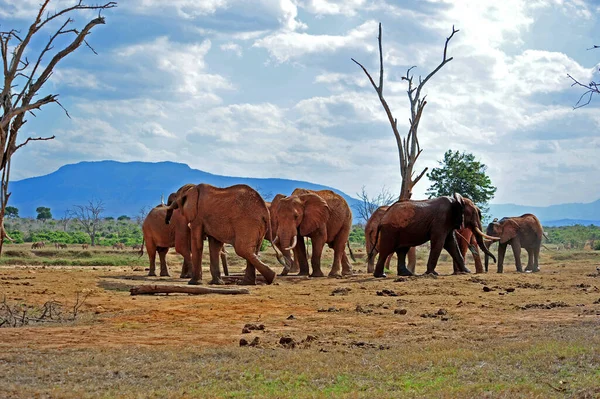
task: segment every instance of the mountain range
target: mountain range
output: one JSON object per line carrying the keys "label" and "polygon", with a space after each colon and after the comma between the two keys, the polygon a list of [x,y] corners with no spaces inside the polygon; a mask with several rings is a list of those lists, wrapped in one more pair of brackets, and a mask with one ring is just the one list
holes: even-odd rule
{"label": "mountain range", "polygon": [[[166,197],[183,185],[189,183],[206,183],[216,186],[224,187],[236,184],[246,184],[256,189],[268,201],[277,193],[289,195],[295,188],[300,187],[316,190],[330,189],[342,195],[348,202],[355,214],[355,222],[358,222],[354,209],[360,201],[334,188],[303,181],[274,178],[256,178],[221,176],[194,169],[185,164],[172,162],[129,162],[103,161],[91,162],[87,161],[63,166],[56,171],[46,175],[11,182],[9,188],[12,194],[8,205],[18,207],[20,217],[36,217],[35,209],[40,206],[50,207],[54,217],[59,218],[75,205],[85,205],[90,200],[102,200],[105,210],[102,215],[116,217],[121,215],[136,216],[142,208],[158,205],[162,196]],[[526,213],[535,213],[545,226],[557,226],[577,224],[593,224],[600,225],[600,200],[590,203],[578,203],[554,205],[546,207],[539,207],[510,204],[490,204],[490,213],[493,217],[516,216]]]}

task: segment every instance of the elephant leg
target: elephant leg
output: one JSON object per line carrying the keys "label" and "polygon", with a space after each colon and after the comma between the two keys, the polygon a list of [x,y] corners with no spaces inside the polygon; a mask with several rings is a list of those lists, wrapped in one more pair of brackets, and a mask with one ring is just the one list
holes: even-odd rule
{"label": "elephant leg", "polygon": [[534,259],[533,250],[530,248],[526,248],[526,251],[528,256],[528,260],[527,265],[525,269],[525,271],[532,271],[533,269]]}
{"label": "elephant leg", "polygon": [[435,270],[439,257],[444,246],[445,239],[436,238],[438,239],[431,240],[430,248],[430,252],[427,264],[426,274],[432,274],[436,275],[438,274]]}
{"label": "elephant leg", "polygon": [[397,250],[396,251],[397,259],[398,257],[397,272],[398,276],[411,276],[415,274],[406,266],[406,256],[410,249],[409,247],[404,247]]}
{"label": "elephant leg", "polygon": [[334,251],[334,257],[331,270],[328,277],[341,277],[341,272],[342,255],[345,251],[345,243],[340,243],[341,240],[336,240],[331,246]]}
{"label": "elephant leg", "polygon": [[390,254],[386,260],[385,265],[385,269],[390,270],[391,270],[390,265],[391,262],[393,257],[393,253],[391,254]]}
{"label": "elephant leg", "polygon": [[[233,245],[237,255],[247,260],[247,262],[265,278],[267,284],[271,284],[275,280],[276,272],[272,270],[269,266],[264,263],[259,259],[258,254],[262,241],[262,236],[260,241],[254,244],[254,245],[241,242],[237,242]],[[254,271],[250,272],[247,266],[246,275],[240,284],[247,285],[254,285],[256,280],[250,280]]]}
{"label": "elephant leg", "polygon": [[379,256],[374,271],[373,276],[377,278],[385,278],[386,276],[384,270],[386,263],[395,251],[395,242],[392,240],[388,240],[387,237],[383,237],[383,233],[381,237],[385,239],[380,240],[379,249]]}
{"label": "elephant leg", "polygon": [[519,241],[517,240],[513,240],[512,243],[512,248],[515,259],[515,263],[517,272],[523,272],[520,256],[521,254],[521,246]]}
{"label": "elephant leg", "polygon": [[342,275],[344,276],[349,275],[353,275],[354,273],[352,269],[352,265],[349,260],[347,255],[346,254],[344,249],[342,252],[342,260],[341,258],[342,266]]}
{"label": "elephant leg", "polygon": [[497,273],[503,273],[503,265],[505,254],[507,248],[507,244],[503,244],[499,244],[498,249],[498,258]]}
{"label": "elephant leg", "polygon": [[412,247],[408,250],[407,254],[408,258],[408,263],[407,267],[409,271],[414,274],[416,267],[416,247]]}
{"label": "elephant leg", "polygon": [[212,278],[209,284],[215,284],[220,285],[225,284],[221,278],[219,264],[219,259],[223,245],[223,243],[210,236],[208,237],[209,247],[210,266],[211,278]]}
{"label": "elephant leg", "polygon": [[[366,246],[367,264],[367,273],[373,273],[375,264],[374,260],[378,252],[376,248],[373,248],[373,247],[372,243],[368,242]],[[372,252],[372,255],[369,259],[369,254],[371,254]]]}
{"label": "elephant leg", "polygon": [[243,280],[242,279],[241,285],[255,285],[256,283],[256,270],[252,264],[248,261],[246,263],[246,268]]}
{"label": "elephant leg", "polygon": [[204,242],[203,237],[203,231],[201,227],[195,226],[192,230],[192,236],[191,240],[192,248],[192,276],[188,283],[188,284],[193,285],[197,285],[202,284],[202,264],[203,246]]}
{"label": "elephant leg", "polygon": [[539,266],[539,260],[540,246],[538,246],[533,250],[534,256],[534,261],[533,272],[538,272],[540,271]]}
{"label": "elephant leg", "polygon": [[474,252],[472,253],[474,261],[476,272],[477,274],[484,273],[484,269],[482,264],[481,257],[479,254],[478,246],[475,235],[471,235],[470,246],[474,248],[475,248]]}
{"label": "elephant leg", "polygon": [[466,268],[464,259],[462,255],[456,239],[453,233],[450,233],[446,238],[444,244],[444,248],[451,256],[453,260],[454,274],[470,273],[470,269]]}
{"label": "elephant leg", "polygon": [[292,268],[289,272],[297,271],[299,275],[309,275],[309,268],[306,249],[305,241],[302,236],[298,235],[297,244],[293,251],[294,257]]}
{"label": "elephant leg", "polygon": [[222,245],[220,252],[220,254],[221,262],[223,267],[223,271],[225,276],[229,276],[228,267],[227,253],[224,250]]}
{"label": "elephant leg", "polygon": [[[311,265],[312,269],[311,277],[323,277],[325,276],[321,269],[321,257],[322,253],[325,243],[325,239],[322,235],[317,237],[311,237],[312,245]],[[331,272],[333,272],[335,267],[335,259],[336,253],[334,250],[334,265]],[[339,274],[339,263],[338,268],[337,274]]]}
{"label": "elephant leg", "polygon": [[187,255],[188,256],[184,256],[180,278],[190,278],[191,276],[192,263],[191,256]]}
{"label": "elephant leg", "polygon": [[156,254],[156,246],[150,241],[146,241],[146,248],[149,259],[149,271],[148,276],[156,276],[155,266]]}
{"label": "elephant leg", "polygon": [[166,257],[169,248],[162,247],[158,247],[157,250],[159,255],[160,265],[160,276],[162,277],[166,277],[170,276],[167,265],[166,261]]}

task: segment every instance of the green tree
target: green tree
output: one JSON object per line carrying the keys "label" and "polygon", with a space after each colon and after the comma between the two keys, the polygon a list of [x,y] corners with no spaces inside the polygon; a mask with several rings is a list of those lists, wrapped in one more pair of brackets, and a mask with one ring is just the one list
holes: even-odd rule
{"label": "green tree", "polygon": [[130,220],[132,219],[128,216],[126,215],[122,215],[117,218],[118,221]]}
{"label": "green tree", "polygon": [[17,218],[19,217],[18,212],[19,212],[18,208],[11,206],[7,206],[5,210],[5,215],[9,218]]}
{"label": "green tree", "polygon": [[45,221],[49,219],[52,219],[52,216],[50,208],[46,207],[39,207],[36,209],[37,215],[37,219],[40,220]]}
{"label": "green tree", "polygon": [[488,203],[493,197],[496,191],[496,187],[492,186],[490,178],[486,175],[487,166],[476,160],[474,155],[470,153],[448,150],[444,155],[444,160],[439,162],[440,168],[434,168],[426,175],[432,183],[427,192],[430,198],[458,193],[472,200],[481,210],[483,214],[488,211]]}

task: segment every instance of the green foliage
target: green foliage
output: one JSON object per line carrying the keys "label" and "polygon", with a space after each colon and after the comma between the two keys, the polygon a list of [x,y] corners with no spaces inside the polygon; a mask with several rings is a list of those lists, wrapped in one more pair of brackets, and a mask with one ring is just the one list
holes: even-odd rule
{"label": "green foliage", "polygon": [[264,251],[270,246],[270,242],[266,240],[263,239],[262,243],[261,244],[260,251]]}
{"label": "green foliage", "polygon": [[[12,230],[12,231],[7,229],[7,232],[9,236],[13,239],[15,244],[25,243],[23,236],[22,232],[16,230]],[[5,238],[3,243],[10,242],[9,240]]]}
{"label": "green foliage", "polygon": [[109,215],[109,217],[105,217],[104,220],[109,221],[115,220],[114,219],[114,217],[110,217]]}
{"label": "green foliage", "polygon": [[600,226],[588,225],[590,226],[577,225],[572,226],[550,227],[544,227],[544,231],[548,236],[548,242],[556,244],[569,245],[574,249],[583,249],[583,248],[588,240],[595,240],[599,242],[595,244],[595,249],[600,250]]}
{"label": "green foliage", "polygon": [[470,153],[448,150],[444,155],[443,161],[439,162],[440,168],[434,168],[427,175],[432,184],[427,191],[429,198],[444,196],[449,196],[458,193],[472,200],[481,209],[482,213],[488,212],[487,204],[493,197],[496,191],[496,187],[492,186],[490,178],[486,175],[487,165],[475,160],[475,156]]}
{"label": "green foliage", "polygon": [[50,208],[46,207],[39,207],[37,208],[36,209],[37,215],[37,219],[40,220],[44,221],[50,219],[52,219],[52,216]]}
{"label": "green foliage", "polygon": [[44,241],[52,243],[77,244],[90,243],[89,237],[85,233],[79,232],[69,232],[54,230],[41,230],[43,231],[38,231],[31,234],[27,241],[33,242]]}
{"label": "green foliage", "polygon": [[365,237],[364,226],[360,225],[353,225],[352,229],[350,233],[349,240],[352,243],[357,243],[364,244],[365,242]]}
{"label": "green foliage", "polygon": [[9,218],[15,218],[19,217],[18,212],[19,212],[18,208],[11,206],[7,206],[5,209],[5,216]]}
{"label": "green foliage", "polygon": [[122,215],[117,218],[118,221],[123,221],[125,220],[128,221],[132,219],[128,216],[126,215]]}

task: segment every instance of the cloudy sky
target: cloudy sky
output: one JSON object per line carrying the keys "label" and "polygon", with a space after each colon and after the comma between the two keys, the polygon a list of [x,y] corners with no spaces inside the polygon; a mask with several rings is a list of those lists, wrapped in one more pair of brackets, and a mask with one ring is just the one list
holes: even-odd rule
{"label": "cloudy sky", "polygon": [[[600,98],[588,107],[572,110],[582,91],[570,87],[567,72],[585,82],[593,78],[600,58],[600,50],[585,50],[600,41],[600,7],[596,0],[441,0],[401,1],[386,0],[121,0],[117,8],[104,12],[107,24],[96,27],[87,39],[99,56],[82,47],[58,66],[46,90],[57,93],[73,119],[67,118],[58,106],[49,105],[23,128],[22,136],[57,135],[53,142],[33,143],[18,152],[11,170],[15,179],[50,173],[62,165],[84,160],[177,161],[211,173],[238,176],[294,178],[329,185],[353,195],[363,186],[374,195],[384,186],[396,192],[399,188],[398,156],[393,135],[376,95],[362,71],[349,59],[353,57],[377,74],[377,23],[383,22],[385,96],[399,122],[402,133],[407,131],[409,110],[405,83],[401,79],[409,66],[416,65],[415,74],[425,75],[441,61],[444,40],[454,24],[460,31],[449,44],[449,55],[455,58],[426,85],[427,102],[419,132],[423,152],[416,169],[435,166],[447,149],[471,151],[489,167],[488,171],[498,190],[493,202],[544,205],[567,202],[590,202],[600,198],[600,136]],[[27,27],[40,0],[0,0],[0,29]],[[415,198],[421,198],[430,183],[424,178],[415,188]],[[76,14],[74,25],[83,26],[94,14]],[[74,4],[76,0],[53,0],[51,9]],[[38,50],[51,32],[47,31],[34,43]]]}

